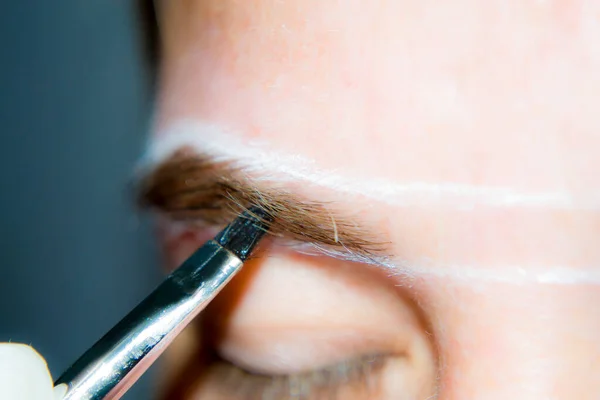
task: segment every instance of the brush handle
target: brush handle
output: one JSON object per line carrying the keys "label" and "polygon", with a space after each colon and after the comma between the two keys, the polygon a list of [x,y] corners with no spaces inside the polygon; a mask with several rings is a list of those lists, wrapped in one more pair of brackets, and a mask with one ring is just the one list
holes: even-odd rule
{"label": "brush handle", "polygon": [[154,291],[85,353],[56,381],[54,385],[67,384],[67,390],[64,400],[84,400],[119,399],[153,363],[156,359],[197,314],[208,304],[242,267],[243,263],[241,259],[215,241],[211,239],[176,270]]}

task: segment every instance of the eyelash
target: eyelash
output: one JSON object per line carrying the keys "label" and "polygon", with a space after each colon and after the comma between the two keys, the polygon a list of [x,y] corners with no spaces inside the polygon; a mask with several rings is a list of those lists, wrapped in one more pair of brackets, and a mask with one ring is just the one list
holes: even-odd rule
{"label": "eyelash", "polygon": [[[352,390],[352,397],[359,399],[372,398],[373,394],[378,390],[380,373],[385,364],[386,357],[382,355],[360,357],[318,370],[290,375],[276,375],[270,376],[250,373],[229,362],[217,357],[209,367],[213,372],[220,385],[224,385],[230,390],[235,386],[235,400],[257,399],[266,400],[285,400],[338,399],[340,390]],[[344,399],[348,398],[346,393]]]}

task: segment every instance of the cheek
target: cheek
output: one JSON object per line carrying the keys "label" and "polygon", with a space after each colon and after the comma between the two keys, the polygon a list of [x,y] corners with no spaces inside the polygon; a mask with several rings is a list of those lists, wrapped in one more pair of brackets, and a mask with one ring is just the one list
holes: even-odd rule
{"label": "cheek", "polygon": [[432,279],[427,282],[428,303],[425,307],[428,314],[437,316],[433,319],[442,361],[441,376],[442,398],[537,398],[543,394],[552,398],[588,398],[588,393],[597,393],[600,388],[596,378],[600,372],[600,346],[596,338],[600,330],[600,314],[595,306],[600,300],[600,291],[592,285],[507,284],[472,282],[459,284],[451,280]]}

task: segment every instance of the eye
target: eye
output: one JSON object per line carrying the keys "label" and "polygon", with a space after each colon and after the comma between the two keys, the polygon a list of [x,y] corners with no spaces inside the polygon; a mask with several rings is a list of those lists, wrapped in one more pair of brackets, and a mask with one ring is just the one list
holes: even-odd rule
{"label": "eye", "polygon": [[426,398],[434,393],[435,359],[428,336],[415,307],[381,271],[367,268],[363,265],[323,257],[305,256],[283,251],[248,263],[242,271],[205,312],[193,338],[200,343],[197,353],[181,354],[190,358],[179,377],[173,378],[166,399],[273,399],[358,399],[411,399]]}

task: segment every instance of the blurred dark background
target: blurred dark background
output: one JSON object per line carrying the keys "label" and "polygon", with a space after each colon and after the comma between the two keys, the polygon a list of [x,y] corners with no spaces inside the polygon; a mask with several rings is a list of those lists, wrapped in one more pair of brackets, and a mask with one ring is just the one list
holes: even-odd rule
{"label": "blurred dark background", "polygon": [[[68,0],[62,1],[29,0],[2,3],[0,7],[0,119],[2,134],[0,149],[0,242],[0,340],[30,343],[45,356],[55,379],[73,361],[150,291],[160,280],[157,245],[153,242],[151,225],[136,211],[130,186],[132,171],[145,143],[152,105],[151,71],[143,56],[144,47],[137,3],[120,0]],[[150,376],[146,375],[124,399],[151,399]]]}

